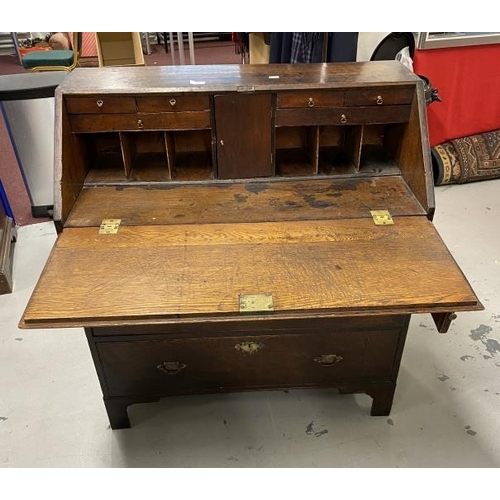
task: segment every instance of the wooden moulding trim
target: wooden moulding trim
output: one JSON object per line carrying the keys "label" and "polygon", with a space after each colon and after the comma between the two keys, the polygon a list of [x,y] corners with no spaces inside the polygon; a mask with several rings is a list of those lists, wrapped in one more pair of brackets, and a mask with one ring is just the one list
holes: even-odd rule
{"label": "wooden moulding trim", "polygon": [[202,322],[222,322],[239,320],[244,321],[275,320],[307,318],[334,318],[368,316],[380,316],[410,314],[439,313],[446,313],[452,310],[462,312],[484,310],[484,306],[478,302],[472,302],[465,304],[446,304],[445,306],[433,307],[416,305],[412,306],[404,306],[400,308],[381,309],[351,309],[313,312],[309,311],[280,313],[276,312],[268,315],[242,316],[237,313],[230,313],[226,315],[214,316],[168,317],[167,316],[155,317],[145,317],[103,320],[97,320],[90,318],[82,318],[70,321],[65,319],[44,321],[40,320],[31,321],[21,320],[18,326],[22,329],[37,328],[81,328],[104,327],[117,326],[115,327],[163,324],[194,324]]}

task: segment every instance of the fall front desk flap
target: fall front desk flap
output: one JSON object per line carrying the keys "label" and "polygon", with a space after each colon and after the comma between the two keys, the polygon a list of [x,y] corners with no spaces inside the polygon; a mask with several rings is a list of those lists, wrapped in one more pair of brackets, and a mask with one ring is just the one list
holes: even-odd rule
{"label": "fall front desk flap", "polygon": [[404,314],[428,312],[437,313],[483,309],[481,304],[432,224],[425,216],[393,216],[392,224],[379,223],[369,215],[362,218],[330,220],[299,220],[272,222],[220,223],[133,226],[119,225],[110,231],[97,226],[65,229],[58,239],[23,316],[20,326],[28,328],[99,326],[188,321],[192,318],[220,319],[226,317],[238,318],[300,315],[304,313],[337,316]]}

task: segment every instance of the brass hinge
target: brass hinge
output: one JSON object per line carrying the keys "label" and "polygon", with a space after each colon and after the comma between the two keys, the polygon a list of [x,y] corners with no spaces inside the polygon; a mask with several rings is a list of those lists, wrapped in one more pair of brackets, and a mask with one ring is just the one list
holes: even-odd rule
{"label": "brass hinge", "polygon": [[370,210],[370,212],[373,218],[375,225],[390,225],[394,224],[394,222],[389,211],[385,210]]}
{"label": "brass hinge", "polygon": [[273,295],[270,293],[266,293],[262,294],[239,294],[239,310],[241,313],[256,312],[268,312],[274,310]]}
{"label": "brass hinge", "polygon": [[115,234],[117,233],[121,223],[121,219],[103,219],[100,226],[99,230],[99,234]]}

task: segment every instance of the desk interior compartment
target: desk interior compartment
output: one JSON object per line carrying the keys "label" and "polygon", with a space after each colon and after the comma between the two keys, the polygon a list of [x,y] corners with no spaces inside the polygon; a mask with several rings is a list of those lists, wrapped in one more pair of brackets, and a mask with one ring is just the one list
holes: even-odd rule
{"label": "desk interior compartment", "polygon": [[404,124],[384,124],[380,125],[365,125],[363,131],[360,162],[360,171],[364,173],[372,173],[381,174],[395,172],[397,171],[397,158],[399,153],[400,141],[397,139],[404,133]]}
{"label": "desk interior compartment", "polygon": [[316,174],[318,171],[318,151],[319,127],[315,126],[309,126],[307,127],[280,127],[276,128],[276,173],[280,176],[295,176]]}
{"label": "desk interior compartment", "polygon": [[335,174],[349,174],[359,171],[361,144],[363,133],[363,125],[352,125],[350,126],[323,126],[319,127],[319,172],[326,175]]}
{"label": "desk interior compartment", "polygon": [[126,180],[124,163],[120,138],[120,134],[112,132],[101,133],[79,134],[74,135],[74,139],[76,143],[77,150],[81,152],[82,160],[84,168],[87,173],[86,180],[87,183],[98,183],[124,181]]}
{"label": "desk interior compartment", "polygon": [[167,155],[167,148],[165,136],[164,132],[132,132],[128,133],[120,133],[121,143],[126,176],[129,181],[142,181],[151,182],[168,180],[170,177],[169,165]]}
{"label": "desk interior compartment", "polygon": [[207,180],[212,178],[213,174],[212,143],[211,134],[210,130],[189,130],[185,131],[165,132],[165,138],[172,179],[179,180]]}

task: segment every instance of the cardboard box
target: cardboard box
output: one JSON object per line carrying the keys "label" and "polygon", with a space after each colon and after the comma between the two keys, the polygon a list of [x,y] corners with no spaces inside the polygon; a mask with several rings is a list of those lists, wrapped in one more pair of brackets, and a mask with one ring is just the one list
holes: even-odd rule
{"label": "cardboard box", "polygon": [[98,61],[100,67],[107,66],[144,66],[145,64],[140,34],[139,32],[96,32],[96,43],[98,51]]}

